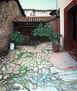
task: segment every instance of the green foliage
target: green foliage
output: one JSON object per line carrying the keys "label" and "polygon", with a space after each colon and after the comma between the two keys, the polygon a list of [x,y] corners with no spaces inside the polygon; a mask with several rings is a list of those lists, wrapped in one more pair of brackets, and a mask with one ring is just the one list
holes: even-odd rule
{"label": "green foliage", "polygon": [[18,55],[17,58],[12,59],[11,62],[18,61],[22,58],[23,55],[26,54],[24,57],[25,58],[33,58],[34,54],[33,52],[29,52],[25,51],[25,52],[21,51]]}
{"label": "green foliage", "polygon": [[17,56],[17,60],[21,60],[20,59],[24,54],[26,52],[19,52],[21,53]]}
{"label": "green foliage", "polygon": [[9,77],[10,80],[16,77],[15,74],[10,74]]}
{"label": "green foliage", "polygon": [[28,68],[24,67],[24,71],[26,72],[29,71]]}
{"label": "green foliage", "polygon": [[11,62],[17,61],[21,59],[21,57],[26,53],[24,52],[20,52],[17,57],[17,58],[12,59]]}
{"label": "green foliage", "polygon": [[49,27],[46,25],[43,26],[43,24],[41,22],[38,27],[35,29],[34,28],[33,35],[34,36],[39,36],[44,37],[42,36],[49,37],[51,32],[52,32],[53,29]]}
{"label": "green foliage", "polygon": [[3,71],[5,70],[1,69],[1,73],[5,72]]}
{"label": "green foliage", "polygon": [[14,42],[16,44],[22,44],[24,40],[23,36],[20,32],[16,31],[14,32],[12,32],[11,35],[10,42]]}
{"label": "green foliage", "polygon": [[58,37],[59,39],[62,35],[58,33],[54,30],[53,32],[52,30],[52,36],[49,37],[49,41],[50,39],[53,43],[54,44],[59,44],[58,39]]}
{"label": "green foliage", "polygon": [[28,72],[28,68],[24,67],[19,69],[19,70],[20,75],[22,71]]}
{"label": "green foliage", "polygon": [[7,66],[5,64],[5,69],[7,72]]}
{"label": "green foliage", "polygon": [[20,70],[19,68],[19,72],[20,74],[23,70],[24,71],[22,67]]}
{"label": "green foliage", "polygon": [[26,56],[23,58],[33,58],[34,54],[33,52],[26,52]]}
{"label": "green foliage", "polygon": [[50,27],[46,25],[43,26],[43,24],[41,22],[38,27],[35,29],[34,28],[33,35],[34,36],[46,37],[50,38],[48,39],[54,43],[52,44],[57,44],[58,42],[58,38],[62,37],[61,36],[58,32],[57,34],[57,31]]}

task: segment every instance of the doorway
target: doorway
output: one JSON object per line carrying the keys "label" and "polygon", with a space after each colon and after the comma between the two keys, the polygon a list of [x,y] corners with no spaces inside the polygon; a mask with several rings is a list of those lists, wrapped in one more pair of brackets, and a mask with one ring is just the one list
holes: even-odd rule
{"label": "doorway", "polygon": [[72,15],[72,46],[74,50],[74,47],[77,51],[77,8],[73,10]]}
{"label": "doorway", "polygon": [[68,51],[76,60],[77,58],[77,0],[75,0],[71,2],[64,10],[64,47],[65,51]]}

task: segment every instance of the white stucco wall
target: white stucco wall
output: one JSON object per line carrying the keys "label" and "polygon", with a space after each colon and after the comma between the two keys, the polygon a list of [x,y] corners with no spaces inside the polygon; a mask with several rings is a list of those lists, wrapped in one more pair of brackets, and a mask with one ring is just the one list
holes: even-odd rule
{"label": "white stucco wall", "polygon": [[36,10],[36,16],[51,16],[48,14],[52,11],[41,12],[37,12]]}
{"label": "white stucco wall", "polygon": [[[29,10],[26,11],[25,9],[25,14],[27,17],[33,17],[38,16],[39,17],[48,16],[52,16],[48,14],[51,12],[51,10],[49,11],[35,11],[35,15],[34,15],[32,10],[27,11]],[[32,16],[31,15],[32,13]]]}
{"label": "white stucco wall", "polygon": [[[31,12],[33,14],[33,11],[25,11],[26,18],[28,16],[30,16]],[[32,16],[33,16],[34,15],[32,15]]]}
{"label": "white stucco wall", "polygon": [[60,32],[62,35],[62,37],[60,41],[61,45],[64,46],[64,8],[72,2],[74,0],[58,0],[58,8],[60,8]]}

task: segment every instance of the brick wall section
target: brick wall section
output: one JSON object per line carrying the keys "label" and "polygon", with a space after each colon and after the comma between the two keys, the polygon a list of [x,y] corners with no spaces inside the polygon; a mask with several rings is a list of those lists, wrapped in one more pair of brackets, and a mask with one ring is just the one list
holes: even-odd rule
{"label": "brick wall section", "polygon": [[52,20],[47,23],[46,24],[56,30],[57,28],[56,29],[57,25],[56,19],[54,19]]}
{"label": "brick wall section", "polygon": [[14,29],[13,22],[12,21],[14,17],[18,16],[22,16],[22,14],[18,5],[16,1],[14,0],[10,0],[6,2],[7,1],[4,1],[0,2],[0,53],[8,46],[9,42],[10,34]]}

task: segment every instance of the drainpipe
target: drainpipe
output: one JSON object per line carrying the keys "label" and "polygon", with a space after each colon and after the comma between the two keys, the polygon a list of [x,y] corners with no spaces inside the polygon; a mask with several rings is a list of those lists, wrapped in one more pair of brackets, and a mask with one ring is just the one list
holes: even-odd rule
{"label": "drainpipe", "polygon": [[[57,5],[58,7],[57,3],[58,4],[57,0],[56,1],[56,16],[58,15],[57,12],[57,7],[58,9]],[[57,17],[56,19],[56,32],[57,30]]]}

